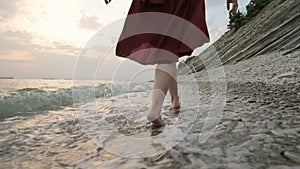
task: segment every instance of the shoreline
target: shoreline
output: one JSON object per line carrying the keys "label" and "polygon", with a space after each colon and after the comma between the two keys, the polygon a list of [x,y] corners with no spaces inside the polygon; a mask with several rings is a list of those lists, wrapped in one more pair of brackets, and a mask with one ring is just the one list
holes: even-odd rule
{"label": "shoreline", "polygon": [[[29,117],[16,117],[0,122],[1,128],[1,143],[0,152],[2,157],[0,161],[2,167],[13,168],[45,168],[49,167],[56,168],[157,168],[161,167],[178,168],[266,168],[296,168],[300,166],[299,161],[295,161],[289,154],[299,157],[300,150],[299,141],[300,126],[299,105],[300,98],[299,94],[300,88],[299,67],[300,62],[299,51],[288,55],[277,53],[260,56],[243,61],[233,65],[225,65],[226,79],[218,79],[222,82],[226,81],[227,88],[226,93],[226,102],[222,116],[217,124],[210,127],[214,129],[213,135],[204,143],[199,143],[200,134],[204,131],[203,127],[204,123],[200,120],[195,121],[192,128],[182,142],[163,154],[150,158],[135,159],[121,157],[108,152],[103,145],[97,145],[85,132],[79,122],[74,108],[67,106],[64,110],[54,111]],[[137,115],[129,111],[127,112],[136,121],[133,123],[125,122],[119,116],[108,111],[109,122],[130,136],[148,136],[152,133],[149,124],[142,115]],[[201,98],[198,102],[202,107],[199,116],[207,116],[204,112],[208,112],[212,91],[211,84],[205,70],[194,74],[197,78],[199,89],[191,89],[201,93]],[[174,119],[166,105],[163,109],[163,117],[171,123]],[[145,94],[140,93],[132,96],[142,101],[149,97]],[[279,76],[288,72],[295,72],[290,76]],[[188,88],[188,84],[183,82],[178,84]],[[184,102],[195,101],[186,97]],[[109,106],[103,109],[110,110]],[[142,108],[147,105],[141,105]]]}

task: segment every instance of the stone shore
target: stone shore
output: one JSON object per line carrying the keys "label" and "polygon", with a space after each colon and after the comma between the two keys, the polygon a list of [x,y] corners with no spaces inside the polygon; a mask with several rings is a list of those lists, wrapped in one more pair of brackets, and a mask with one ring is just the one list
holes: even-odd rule
{"label": "stone shore", "polygon": [[[203,106],[209,104],[212,93],[211,84],[226,81],[226,102],[222,116],[217,124],[212,126],[214,133],[204,142],[199,142],[200,135],[203,130],[203,121],[197,119],[188,134],[180,143],[164,153],[148,158],[125,158],[106,151],[104,147],[95,143],[86,133],[80,124],[73,108],[66,108],[66,110],[45,112],[31,117],[14,117],[0,122],[0,168],[112,168],[130,168],[135,169],[152,168],[156,169],[175,168],[233,169],[261,168],[276,169],[293,169],[300,168],[300,77],[300,52],[296,52],[286,55],[275,53],[251,58],[233,65],[224,65],[226,79],[220,79],[220,81],[211,82],[204,70],[189,76],[196,76],[199,89],[192,89],[201,93],[201,97],[198,103]],[[133,136],[139,134],[150,135],[152,130],[145,119],[140,120],[136,123],[131,124],[116,116],[112,116],[111,123],[118,126],[121,131]],[[163,110],[163,118],[172,122],[173,118],[168,111],[169,106],[165,106]],[[203,107],[203,113],[198,116],[204,116],[207,111]],[[179,82],[179,85],[184,86],[185,82]],[[148,97],[141,93],[139,97]]]}

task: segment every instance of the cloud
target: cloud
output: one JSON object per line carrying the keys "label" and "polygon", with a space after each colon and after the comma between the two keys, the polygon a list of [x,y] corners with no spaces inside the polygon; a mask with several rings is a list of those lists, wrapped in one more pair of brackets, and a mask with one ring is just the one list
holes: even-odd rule
{"label": "cloud", "polygon": [[49,17],[50,17],[48,12],[47,12],[43,10],[41,11],[40,11],[36,14],[34,15],[29,12],[27,19],[31,22],[34,23],[34,22],[43,21],[49,21]]}
{"label": "cloud", "polygon": [[7,61],[14,62],[32,62],[33,60],[33,56],[32,58],[29,54],[29,52],[25,51],[6,51],[6,53],[1,55],[0,56],[0,61],[5,62],[9,62]]}
{"label": "cloud", "polygon": [[8,30],[0,33],[0,75],[8,75],[16,77],[55,77],[68,78],[72,77],[72,74],[76,59],[82,49],[66,42],[58,41],[53,41],[38,39],[35,35],[25,31],[15,30]]}
{"label": "cloud", "polygon": [[[65,42],[57,41],[49,42],[49,40],[45,40],[41,39],[35,40],[38,38],[33,34],[28,32],[17,30],[6,30],[8,31],[1,32],[0,35],[0,55],[4,53],[7,53],[7,51],[25,51],[29,53],[29,55],[32,55],[38,52],[46,52],[59,53],[76,56],[78,55],[81,49],[71,44],[69,44]],[[44,41],[47,41],[44,43],[40,43]],[[37,37],[40,38],[42,37]]]}
{"label": "cloud", "polygon": [[73,45],[69,44],[65,42],[59,41],[60,42],[54,41],[56,42],[52,42],[52,43],[54,46],[53,50],[55,51],[59,51],[61,53],[75,56],[79,55],[79,54],[81,50],[81,48],[76,47]]}
{"label": "cloud", "polygon": [[30,43],[32,38],[33,38],[32,34],[28,33],[29,32],[7,30],[8,31],[1,32],[0,35],[0,62],[14,62],[18,63],[23,62],[33,62],[33,58],[31,54],[35,45],[31,44]]}
{"label": "cloud", "polygon": [[98,19],[100,18],[93,16],[89,16],[83,15],[80,20],[79,23],[79,28],[86,29],[86,30],[95,31],[99,29],[102,25],[102,24],[98,22]]}
{"label": "cloud", "polygon": [[18,2],[19,4],[20,0],[1,0],[0,3],[0,19],[3,20],[10,19],[14,17],[16,15],[18,7]]}
{"label": "cloud", "polygon": [[0,33],[0,52],[14,50],[28,50],[28,49],[26,44],[30,43],[30,42],[33,37],[34,36],[30,33],[18,30],[16,31],[8,30]]}

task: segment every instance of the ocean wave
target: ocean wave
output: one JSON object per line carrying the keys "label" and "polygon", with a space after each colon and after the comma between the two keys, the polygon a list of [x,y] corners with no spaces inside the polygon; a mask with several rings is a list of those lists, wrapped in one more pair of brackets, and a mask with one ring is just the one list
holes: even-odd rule
{"label": "ocean wave", "polygon": [[[0,118],[10,117],[16,114],[20,114],[28,112],[40,112],[50,110],[55,110],[64,108],[64,107],[72,105],[75,100],[78,100],[82,102],[89,101],[93,101],[90,99],[115,96],[124,93],[135,92],[139,92],[147,90],[151,87],[149,84],[132,84],[129,86],[125,84],[119,83],[121,84],[100,84],[96,86],[79,86],[70,88],[66,88],[54,90],[49,90],[46,88],[27,88],[19,89],[9,93],[0,93]],[[89,99],[81,99],[84,97]],[[92,93],[92,96],[87,94]],[[79,98],[73,99],[76,97],[81,97]]]}

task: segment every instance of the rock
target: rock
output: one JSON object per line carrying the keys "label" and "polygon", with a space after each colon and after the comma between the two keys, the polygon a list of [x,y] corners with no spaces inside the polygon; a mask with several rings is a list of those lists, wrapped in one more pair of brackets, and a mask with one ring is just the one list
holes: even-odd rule
{"label": "rock", "polygon": [[79,146],[75,144],[67,146],[70,148],[75,148]]}
{"label": "rock", "polygon": [[49,156],[53,156],[58,154],[60,154],[56,152],[52,152],[47,150],[40,153],[44,155],[45,155],[49,157]]}
{"label": "rock", "polygon": [[44,143],[48,143],[52,141],[52,137],[51,137],[47,135],[40,135],[34,138],[36,139],[34,140],[39,141]]}
{"label": "rock", "polygon": [[285,129],[280,132],[288,135],[297,135],[298,133],[299,132],[295,129]]}
{"label": "rock", "polygon": [[11,130],[8,132],[11,134],[17,134],[17,131]]}
{"label": "rock", "polygon": [[65,168],[65,167],[69,167],[70,165],[64,162],[60,161],[57,162],[61,165],[61,166]]}
{"label": "rock", "polygon": [[299,169],[299,166],[293,166],[295,167],[283,165],[280,165],[276,166],[272,166],[267,169]]}
{"label": "rock", "polygon": [[256,103],[256,101],[254,100],[248,100],[248,103]]}
{"label": "rock", "polygon": [[286,135],[280,132],[273,130],[271,130],[271,133],[276,136],[281,137],[286,137]]}
{"label": "rock", "polygon": [[0,140],[0,144],[1,144],[7,140],[6,138],[1,138]]}
{"label": "rock", "polygon": [[288,159],[297,163],[300,164],[300,154],[298,153],[293,152],[289,151],[283,151],[281,154]]}
{"label": "rock", "polygon": [[247,67],[249,68],[244,69],[244,72],[247,72],[251,70],[251,67]]}
{"label": "rock", "polygon": [[11,146],[9,149],[9,152],[13,154],[17,152],[18,152],[19,148],[15,146]]}
{"label": "rock", "polygon": [[[298,31],[298,27],[299,0],[293,0],[285,1],[279,0],[273,0],[263,10],[243,26],[236,30],[229,31],[225,34],[210,47],[204,51],[197,57],[196,57],[189,62],[194,69],[198,71],[210,66],[209,63],[214,64],[216,63],[211,61],[211,54],[216,49],[218,53],[218,56],[223,64],[236,63],[249,58],[265,54],[269,54],[275,51],[281,51],[279,50],[290,51],[286,53],[292,53],[298,49],[298,39],[300,32]],[[261,79],[260,72],[257,75],[257,79]],[[203,67],[203,62],[208,63]],[[249,73],[244,70],[245,67],[241,71]],[[256,65],[251,65],[252,69]],[[262,62],[263,64],[267,63]]]}
{"label": "rock", "polygon": [[282,74],[281,74],[273,78],[274,79],[278,79],[291,78],[296,77],[296,73],[294,72],[287,72]]}

